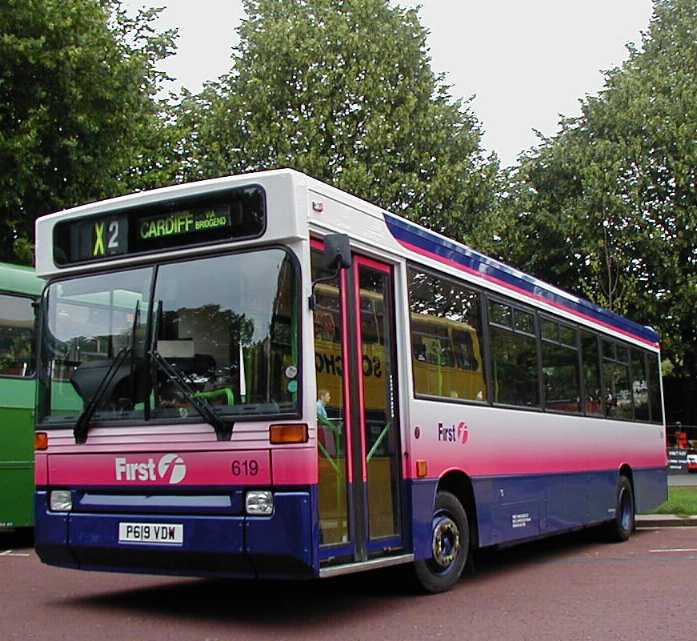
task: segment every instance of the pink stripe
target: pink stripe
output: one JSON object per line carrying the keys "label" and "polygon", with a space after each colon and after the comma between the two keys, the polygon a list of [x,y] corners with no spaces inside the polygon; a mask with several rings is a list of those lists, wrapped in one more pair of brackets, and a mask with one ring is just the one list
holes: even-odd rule
{"label": "pink stripe", "polygon": [[274,450],[271,455],[272,463],[272,481],[274,486],[318,484],[318,456],[316,448],[303,448],[299,449]]}
{"label": "pink stripe", "polygon": [[170,451],[102,454],[49,455],[48,460],[48,481],[52,485],[77,486],[175,486],[179,487],[194,486],[271,485],[269,451],[261,450],[195,453]]}
{"label": "pink stripe", "polygon": [[35,484],[38,486],[46,486],[48,483],[48,468],[47,463],[48,459],[48,455],[44,453],[35,453]]}
{"label": "pink stripe", "polygon": [[487,274],[482,274],[481,272],[460,264],[452,260],[398,239],[398,242],[403,246],[413,252],[441,263],[446,264],[459,270],[496,284],[507,289],[515,292],[525,297],[539,301],[564,311],[570,314],[601,326],[655,348],[659,347],[658,343],[647,340],[602,321],[566,307],[543,297],[529,292],[523,289]]}
{"label": "pink stripe", "polygon": [[[548,475],[569,473],[598,472],[618,469],[626,462],[632,469],[656,469],[665,467],[665,462],[660,455],[644,454],[632,457],[607,455],[603,456],[594,456],[592,460],[580,457],[575,460],[563,460],[558,457],[548,459],[544,457],[502,456],[494,462],[489,463],[485,462],[477,463],[468,460],[459,465],[454,465],[450,462],[442,462],[426,457],[417,457],[428,459],[428,478],[437,479],[453,470],[461,471],[470,477]],[[410,466],[408,479],[417,479],[414,466]]]}

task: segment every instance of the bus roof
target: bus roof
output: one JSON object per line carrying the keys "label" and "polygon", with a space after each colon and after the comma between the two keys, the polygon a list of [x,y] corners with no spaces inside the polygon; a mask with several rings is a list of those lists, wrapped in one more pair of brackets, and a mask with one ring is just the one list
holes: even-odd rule
{"label": "bus roof", "polygon": [[31,295],[36,296],[40,295],[44,286],[44,281],[37,277],[33,268],[29,267],[0,262],[0,291]]}
{"label": "bus roof", "polygon": [[384,218],[390,233],[406,249],[463,272],[505,288],[517,297],[541,302],[654,347],[658,346],[659,334],[651,328],[639,324],[581,298],[576,297],[549,284],[477,252],[468,247],[400,217],[385,212]]}

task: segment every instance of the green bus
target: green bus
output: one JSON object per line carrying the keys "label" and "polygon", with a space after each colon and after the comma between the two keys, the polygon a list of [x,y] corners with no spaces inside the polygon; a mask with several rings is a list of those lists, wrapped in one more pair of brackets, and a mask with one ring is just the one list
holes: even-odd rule
{"label": "green bus", "polygon": [[33,424],[36,382],[35,378],[34,337],[35,314],[33,305],[43,289],[43,281],[35,276],[33,269],[0,262],[0,529],[28,527],[33,525],[33,502],[34,480],[33,460],[34,440]]}

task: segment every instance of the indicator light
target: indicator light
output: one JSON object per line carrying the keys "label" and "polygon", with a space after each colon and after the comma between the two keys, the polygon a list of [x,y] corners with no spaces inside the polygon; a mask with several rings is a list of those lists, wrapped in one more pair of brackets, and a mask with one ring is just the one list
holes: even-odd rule
{"label": "indicator light", "polygon": [[35,451],[40,451],[47,450],[48,446],[48,437],[47,433],[43,432],[35,432],[35,439],[34,443],[35,447]]}
{"label": "indicator light", "polygon": [[308,430],[306,424],[289,424],[285,425],[270,425],[270,443],[275,444],[304,443],[308,441]]}

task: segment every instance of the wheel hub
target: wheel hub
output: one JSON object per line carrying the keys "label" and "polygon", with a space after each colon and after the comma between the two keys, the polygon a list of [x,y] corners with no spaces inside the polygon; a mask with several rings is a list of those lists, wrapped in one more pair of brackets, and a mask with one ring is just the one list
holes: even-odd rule
{"label": "wheel hub", "polygon": [[434,522],[433,539],[432,543],[433,553],[433,558],[436,564],[442,568],[446,568],[450,566],[457,557],[460,550],[460,535],[459,530],[455,522],[447,516],[440,516]]}
{"label": "wheel hub", "polygon": [[626,530],[630,528],[631,524],[631,500],[629,495],[627,491],[623,489],[620,495],[620,522],[622,527]]}

